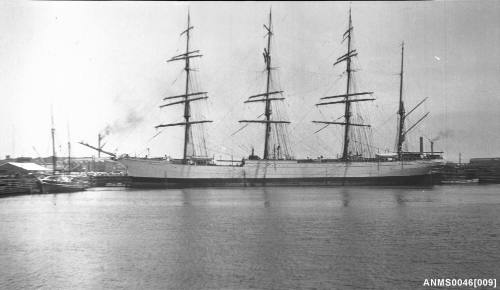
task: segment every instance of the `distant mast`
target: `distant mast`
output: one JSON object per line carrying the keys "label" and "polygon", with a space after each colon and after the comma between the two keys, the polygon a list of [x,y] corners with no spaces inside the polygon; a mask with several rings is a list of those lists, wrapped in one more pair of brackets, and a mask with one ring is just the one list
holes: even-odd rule
{"label": "distant mast", "polygon": [[[190,58],[202,57],[199,50],[190,51],[190,31],[195,27],[190,24],[190,13],[188,10],[187,23],[187,28],[180,35],[186,34],[186,49],[185,53],[173,57],[166,62],[185,60],[185,65],[184,69],[186,73],[185,94],[181,95],[171,96],[163,98],[163,100],[167,100],[180,98],[182,100],[162,105],[159,108],[179,104],[184,104],[184,118],[185,122],[179,123],[162,124],[155,127],[156,128],[175,126],[185,126],[184,134],[183,163],[186,164],[188,157],[188,144],[193,141],[191,139],[191,125],[210,122],[213,122],[208,120],[194,121],[191,120],[190,102],[208,98],[207,92],[195,92],[191,93],[189,88],[190,84],[190,74],[191,70],[190,63]],[[190,97],[202,95],[201,97],[188,98]]]}
{"label": "distant mast", "polygon": [[53,172],[55,175],[56,171],[56,159],[55,140],[55,132],[54,123],[53,110],[51,106],[51,129],[52,147],[52,160]]}
{"label": "distant mast", "polygon": [[346,74],[347,76],[346,93],[341,95],[322,97],[321,100],[339,98],[344,100],[329,102],[323,102],[316,104],[317,106],[335,104],[345,104],[344,116],[344,122],[316,121],[312,121],[315,123],[342,125],[344,126],[344,140],[341,160],[348,161],[351,159],[351,153],[349,149],[350,140],[349,135],[351,126],[355,126],[370,127],[370,125],[352,123],[351,120],[352,113],[351,112],[351,102],[370,101],[375,100],[374,98],[356,99],[351,99],[350,97],[365,95],[372,95],[373,92],[352,93],[350,89],[351,85],[351,77],[352,72],[351,65],[351,59],[358,55],[356,49],[352,49],[352,43],[351,45],[353,27],[352,24],[351,9],[349,9],[349,22],[348,29],[343,36],[343,41],[347,40],[347,53],[338,58],[334,65],[334,66],[346,60]]}
{"label": "distant mast", "polygon": [[68,148],[68,173],[71,173],[71,148],[70,133],[69,124],[68,122],[67,130],[68,136],[68,140],[67,144]]}
{"label": "distant mast", "polygon": [[[102,149],[104,145],[105,144],[101,145],[101,144],[104,137],[101,133],[98,133],[98,141],[97,145],[98,143],[97,147],[100,149]],[[99,149],[98,152],[98,158],[100,158],[101,151]]]}
{"label": "distant mast", "polygon": [[273,68],[271,65],[271,38],[273,34],[272,27],[272,12],[270,9],[269,15],[269,19],[268,26],[263,25],[266,30],[267,40],[267,48],[264,48],[263,55],[266,67],[266,92],[259,94],[250,96],[248,100],[244,103],[257,102],[265,102],[265,110],[264,112],[265,120],[241,120],[238,122],[251,123],[265,123],[265,137],[263,159],[269,159],[269,143],[271,131],[271,124],[286,124],[290,123],[289,121],[271,120],[272,111],[271,108],[271,101],[284,100],[284,97],[275,97],[271,98],[270,95],[277,94],[282,94],[284,91],[270,91],[271,79],[271,71]]}

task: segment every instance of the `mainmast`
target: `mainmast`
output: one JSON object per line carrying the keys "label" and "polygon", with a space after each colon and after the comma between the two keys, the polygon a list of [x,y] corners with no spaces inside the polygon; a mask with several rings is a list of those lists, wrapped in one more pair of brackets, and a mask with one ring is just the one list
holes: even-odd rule
{"label": "mainmast", "polygon": [[[190,51],[190,44],[191,30],[195,27],[190,24],[190,14],[188,10],[187,27],[180,35],[186,34],[186,49],[185,53],[172,57],[168,62],[180,60],[184,60],[185,64],[184,69],[186,73],[185,92],[183,95],[179,95],[166,97],[162,100],[167,100],[180,98],[182,100],[162,105],[159,108],[179,104],[184,104],[184,118],[185,122],[180,123],[162,124],[155,127],[156,128],[175,126],[185,126],[184,134],[183,163],[187,163],[188,155],[188,146],[192,140],[190,140],[191,136],[191,125],[203,123],[212,122],[208,120],[194,121],[190,120],[191,114],[190,102],[208,98],[207,92],[190,92],[190,73],[192,69],[190,65],[190,58],[202,57],[199,50]],[[202,95],[200,97],[189,98],[190,97]]]}
{"label": "mainmast", "polygon": [[405,139],[404,131],[405,121],[405,111],[403,99],[403,78],[404,56],[404,42],[402,43],[401,54],[401,62],[400,81],[400,85],[399,108],[399,112],[398,110],[399,118],[399,125],[397,147],[397,151],[399,158],[402,158],[403,148],[402,150],[403,143]]}
{"label": "mainmast", "polygon": [[267,122],[265,126],[265,136],[264,155],[264,159],[268,159],[269,151],[269,142],[270,132],[271,128],[269,123],[271,114],[271,109],[270,107],[271,103],[269,99],[269,94],[271,71],[271,48],[272,26],[272,14],[270,10],[269,17],[269,23],[267,29],[267,50],[264,50],[264,57],[266,65],[266,70],[267,76],[266,80],[265,111],[265,116]]}
{"label": "mainmast", "polygon": [[[350,87],[351,75],[351,57],[346,57],[346,67],[347,81],[345,101],[345,115],[344,113],[345,121],[344,144],[342,158],[344,160],[348,160],[349,150],[348,152],[349,144],[349,134],[350,124],[351,112],[351,108],[349,100]],[[352,24],[351,9],[349,9],[349,27],[347,33],[347,55],[351,54],[351,40]]]}
{"label": "mainmast", "polygon": [[248,97],[250,98],[244,103],[257,102],[265,102],[265,110],[264,112],[265,120],[241,120],[238,122],[255,123],[265,123],[265,137],[263,159],[269,159],[269,143],[271,132],[271,124],[289,123],[291,122],[287,121],[271,120],[272,111],[271,108],[271,102],[278,100],[284,100],[284,97],[270,97],[270,95],[278,94],[282,94],[284,91],[271,91],[271,71],[274,69],[271,65],[271,37],[273,36],[272,25],[272,12],[270,9],[269,15],[269,19],[268,26],[263,25],[266,31],[267,39],[267,48],[264,48],[263,55],[266,67],[266,92]]}
{"label": "mainmast", "polygon": [[[186,101],[184,104],[184,117],[186,125],[185,126],[184,139],[183,158],[183,162],[186,163],[187,153],[187,147],[189,143],[190,131],[190,126],[189,122],[190,116],[190,105],[188,101],[187,103],[189,91],[190,71],[190,58],[186,57],[185,60],[185,67],[184,69],[186,73],[185,93],[184,100]],[[185,53],[187,56],[189,52],[190,42],[190,14],[188,10],[188,16],[186,32],[186,49]]]}
{"label": "mainmast", "polygon": [[352,93],[350,89],[351,88],[352,76],[351,59],[358,55],[356,49],[352,49],[352,34],[353,30],[351,13],[351,9],[349,9],[349,22],[347,31],[343,34],[343,41],[347,40],[347,53],[338,58],[334,65],[334,66],[346,60],[346,77],[347,75],[346,93],[342,95],[338,95],[322,97],[321,100],[336,98],[344,99],[343,100],[330,102],[323,102],[316,104],[317,106],[335,104],[345,104],[344,113],[344,122],[316,121],[312,121],[315,123],[343,125],[344,126],[344,138],[342,158],[343,161],[349,161],[351,153],[349,150],[350,138],[349,139],[351,126],[355,126],[370,127],[370,125],[352,123],[351,120],[352,115],[351,108],[351,102],[370,101],[375,100],[374,98],[356,99],[352,99],[351,97],[363,95],[372,95],[373,92]]}

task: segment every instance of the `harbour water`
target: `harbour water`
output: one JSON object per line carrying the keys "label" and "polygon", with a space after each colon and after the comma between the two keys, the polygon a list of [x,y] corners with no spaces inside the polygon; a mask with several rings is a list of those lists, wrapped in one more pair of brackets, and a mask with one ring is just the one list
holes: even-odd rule
{"label": "harbour water", "polygon": [[140,289],[412,289],[421,288],[425,278],[500,278],[500,185],[454,185],[429,188],[305,187],[275,188],[244,188],[161,190],[93,189],[85,192],[66,194],[17,196],[0,198],[0,289],[38,288],[49,289],[110,289],[117,288]]}

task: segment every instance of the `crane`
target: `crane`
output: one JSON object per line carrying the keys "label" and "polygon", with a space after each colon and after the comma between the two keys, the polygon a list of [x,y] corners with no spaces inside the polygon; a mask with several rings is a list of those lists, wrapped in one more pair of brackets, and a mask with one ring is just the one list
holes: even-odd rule
{"label": "crane", "polygon": [[116,157],[116,154],[109,152],[106,151],[102,149],[102,145],[100,148],[90,145],[89,144],[82,141],[79,141],[81,142],[77,142],[80,144],[95,150],[99,152],[99,153],[103,153],[109,155],[113,157]]}

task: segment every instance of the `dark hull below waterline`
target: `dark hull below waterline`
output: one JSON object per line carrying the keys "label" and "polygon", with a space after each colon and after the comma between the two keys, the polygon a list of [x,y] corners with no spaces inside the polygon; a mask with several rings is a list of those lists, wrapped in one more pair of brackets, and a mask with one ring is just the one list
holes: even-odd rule
{"label": "dark hull below waterline", "polygon": [[42,186],[43,190],[42,193],[64,193],[75,192],[84,191],[88,188],[85,186],[80,186],[61,184],[48,184],[44,183]]}
{"label": "dark hull below waterline", "polygon": [[150,178],[130,177],[129,187],[140,188],[179,188],[202,187],[234,187],[257,186],[416,186],[431,186],[434,184],[432,175],[407,176],[375,177],[345,178],[317,178],[289,179],[282,178],[270,179],[185,179],[163,178]]}

